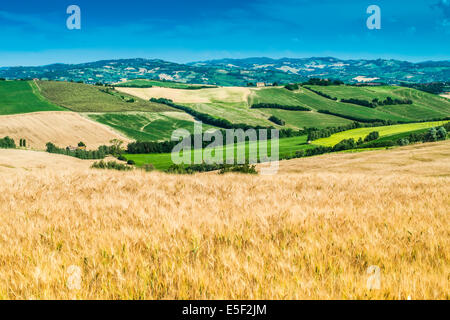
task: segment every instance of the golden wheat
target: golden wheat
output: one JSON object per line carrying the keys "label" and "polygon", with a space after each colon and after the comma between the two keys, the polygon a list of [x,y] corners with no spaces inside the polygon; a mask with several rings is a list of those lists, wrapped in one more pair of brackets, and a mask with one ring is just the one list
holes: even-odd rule
{"label": "golden wheat", "polygon": [[[447,176],[435,177],[401,173],[372,174],[328,171],[281,174],[274,176],[253,176],[232,174],[221,176],[215,174],[178,176],[159,173],[102,171],[82,168],[53,171],[46,169],[28,171],[11,169],[1,173],[0,200],[0,298],[7,299],[297,299],[448,299],[450,267],[449,218],[450,191],[447,165]],[[381,289],[367,289],[368,269],[371,265],[380,267]],[[315,158],[337,161],[334,155]]]}

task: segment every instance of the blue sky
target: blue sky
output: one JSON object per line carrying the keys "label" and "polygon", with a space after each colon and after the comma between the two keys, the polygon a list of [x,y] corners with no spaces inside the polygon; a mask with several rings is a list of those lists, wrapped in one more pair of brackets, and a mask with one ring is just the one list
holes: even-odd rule
{"label": "blue sky", "polygon": [[[266,56],[275,58],[288,57],[331,56],[342,58],[392,58],[413,61],[436,60],[450,60],[450,0],[323,0],[319,1],[299,0],[235,0],[221,1],[209,0],[173,1],[133,0],[118,1],[90,0],[23,0],[19,1],[3,1],[0,5],[0,66],[39,65],[59,62],[66,63],[76,63],[115,58],[159,58],[176,62],[185,62],[221,58],[240,58],[256,56]],[[367,7],[374,4],[381,8],[382,30],[370,30],[366,27]],[[66,26],[67,7],[74,4],[81,8],[81,30],[68,30]]]}

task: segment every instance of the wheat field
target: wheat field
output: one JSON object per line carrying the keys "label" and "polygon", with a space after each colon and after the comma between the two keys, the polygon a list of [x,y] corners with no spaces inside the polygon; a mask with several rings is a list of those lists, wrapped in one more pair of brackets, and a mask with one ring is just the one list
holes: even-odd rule
{"label": "wheat field", "polygon": [[[449,247],[450,166],[443,161],[447,156],[450,144],[446,142],[419,147],[408,147],[384,152],[388,160],[391,152],[396,152],[393,167],[415,161],[427,168],[424,172],[404,170],[396,172],[385,163],[386,172],[375,163],[381,156],[366,156],[371,153],[331,155],[291,161],[274,176],[254,176],[234,174],[219,176],[214,173],[183,176],[158,173],[101,171],[78,166],[55,170],[47,167],[22,169],[8,168],[1,172],[0,197],[0,298],[5,299],[412,299],[449,299],[450,256]],[[368,287],[370,265],[380,269],[380,288]],[[293,166],[311,168],[313,159],[322,164],[322,170],[307,170],[294,173]],[[368,170],[352,170],[358,155],[365,161]],[[327,165],[336,165],[340,155],[342,159],[341,170],[328,170]],[[427,161],[425,154],[435,154]],[[429,174],[435,165],[436,174]]]}
{"label": "wheat field", "polygon": [[110,140],[117,139],[127,142],[131,142],[131,140],[116,132],[110,128],[73,112],[56,111],[50,112],[37,112],[24,114],[8,115],[0,116],[0,137],[9,136],[15,140],[17,144],[24,137],[27,141],[27,146],[33,149],[44,150],[47,142],[51,142],[60,147],[75,146],[81,141],[85,143],[88,149],[96,149],[101,145],[109,145]]}

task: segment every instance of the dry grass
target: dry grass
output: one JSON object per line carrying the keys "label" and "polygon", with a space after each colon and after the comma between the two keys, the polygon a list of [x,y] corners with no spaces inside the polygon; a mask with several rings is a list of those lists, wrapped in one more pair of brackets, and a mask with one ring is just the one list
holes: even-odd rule
{"label": "dry grass", "polygon": [[177,103],[210,103],[217,101],[231,103],[239,103],[246,102],[247,100],[253,89],[241,87],[225,87],[205,89],[191,90],[156,87],[148,88],[134,88],[116,87],[116,90],[131,95],[133,95],[142,99],[147,100],[151,98],[165,98],[170,99]]}
{"label": "dry grass", "polygon": [[280,162],[279,172],[284,173],[317,173],[321,172],[344,173],[359,173],[369,175],[404,174],[412,176],[425,176],[450,177],[450,140],[441,142],[420,144],[388,150],[381,150],[365,152],[350,153],[337,153],[316,157],[289,160]]}
{"label": "dry grass", "polygon": [[0,137],[9,136],[13,138],[18,145],[20,139],[25,138],[29,147],[40,150],[45,149],[46,142],[52,142],[61,147],[65,147],[70,145],[76,146],[78,142],[82,141],[87,144],[88,149],[95,149],[102,145],[109,145],[109,141],[116,138],[126,142],[131,141],[108,127],[83,117],[77,113],[69,112],[37,112],[34,113],[0,116]]}
{"label": "dry grass", "polygon": [[[160,173],[128,172],[107,172],[80,168],[55,171],[46,169],[30,171],[14,170],[2,174],[0,189],[0,298],[25,299],[73,298],[154,299],[244,298],[287,299],[305,298],[358,299],[449,299],[450,252],[449,233],[450,180],[448,176],[436,177],[445,167],[437,162],[435,177],[403,171],[398,174],[385,162],[386,172],[379,167],[374,175],[352,167],[357,159],[352,158],[343,172],[322,167],[322,171],[282,174],[274,176],[218,175],[172,176]],[[367,269],[372,264],[381,268],[381,290],[367,290]],[[331,157],[328,163],[359,156],[370,166],[371,161],[366,153],[336,155],[315,158],[326,164],[326,157]],[[80,288],[73,286],[73,268],[77,265],[81,269]],[[419,158],[430,149],[416,149],[415,156]],[[395,156],[409,162],[410,154],[406,152]],[[449,145],[430,145],[441,150]],[[422,162],[433,166],[434,160]]]}
{"label": "dry grass", "polygon": [[39,171],[45,169],[56,171],[63,171],[69,168],[84,169],[88,169],[94,161],[85,160],[81,160],[74,157],[70,157],[62,155],[54,154],[43,152],[12,149],[0,149],[0,174],[12,173],[17,175],[17,171]]}

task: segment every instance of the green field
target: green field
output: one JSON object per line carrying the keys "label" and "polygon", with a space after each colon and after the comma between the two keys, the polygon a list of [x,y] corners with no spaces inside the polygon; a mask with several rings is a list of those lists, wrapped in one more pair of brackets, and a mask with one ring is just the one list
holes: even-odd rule
{"label": "green field", "polygon": [[353,122],[353,121],[331,115],[324,114],[315,112],[297,111],[274,109],[260,109],[260,111],[267,114],[268,116],[273,115],[285,121],[286,123],[286,127],[298,128],[313,127],[318,128],[335,127],[348,124]]}
{"label": "green field", "polygon": [[30,81],[0,81],[0,115],[4,115],[25,113],[43,111],[67,111],[67,110],[48,101],[40,94],[34,82]]}
{"label": "green field", "polygon": [[[162,113],[136,112],[129,112],[127,113],[87,113],[86,115],[90,118],[96,121],[109,126],[133,139],[141,141],[155,141],[170,140],[173,131],[180,128],[186,129],[193,134],[194,128],[194,119],[188,115],[182,112],[166,112]],[[203,124],[201,128],[205,131],[214,127]]]}
{"label": "green field", "polygon": [[[175,111],[175,110],[165,105],[154,103],[114,91],[110,94],[100,91],[107,88],[77,83],[49,81],[38,81],[37,83],[41,90],[42,95],[50,101],[54,103],[65,107],[76,112],[113,112],[136,111],[156,112]],[[134,99],[136,102],[126,102],[127,99]],[[121,96],[125,97],[122,100]]]}
{"label": "green field", "polygon": [[251,104],[260,103],[275,103],[285,105],[298,105],[308,107],[314,110],[325,110],[345,116],[367,120],[375,119],[399,121],[420,121],[446,117],[450,115],[450,101],[439,96],[408,88],[387,86],[379,87],[328,86],[310,86],[311,88],[337,98],[355,98],[369,100],[376,98],[383,100],[388,96],[401,99],[408,98],[413,101],[413,105],[404,105],[380,106],[375,109],[331,100],[316,94],[304,88],[295,91],[291,91],[281,88],[270,88],[254,91],[249,99]]}
{"label": "green field", "polygon": [[151,80],[145,79],[136,79],[130,80],[125,82],[116,84],[115,86],[120,87],[127,87],[142,88],[157,87],[161,87],[179,89],[189,89],[189,90],[206,88],[209,87],[213,88],[214,86],[201,85],[187,84],[178,82],[166,81]]}
{"label": "green field", "polygon": [[[384,100],[388,97],[395,99],[403,99],[407,98],[413,101],[413,105],[397,105],[379,106],[375,109],[393,117],[403,117],[411,121],[443,118],[450,115],[450,102],[442,97],[421,91],[409,88],[392,86],[367,87],[342,86],[308,86],[316,90],[322,92],[339,99],[344,99],[352,98],[370,101],[376,98],[380,100]],[[385,117],[384,119],[389,119]]]}
{"label": "green field", "polygon": [[343,140],[352,138],[356,141],[360,138],[364,139],[368,134],[375,131],[379,132],[380,138],[418,130],[440,126],[444,124],[449,121],[438,121],[434,122],[428,122],[418,123],[404,124],[388,126],[377,127],[359,128],[346,131],[334,134],[327,138],[318,139],[311,142],[316,145],[328,146],[330,147],[334,146],[338,143]]}
{"label": "green field", "polygon": [[[164,170],[172,165],[171,153],[167,153],[163,154],[125,154],[124,156],[129,160],[134,160],[137,166],[141,166],[145,164],[152,164],[156,169],[160,170]],[[307,136],[299,136],[301,137],[284,138],[279,140],[279,153],[280,157],[293,156],[296,151],[314,148],[314,146],[307,144]],[[248,159],[249,144],[248,141],[245,145],[246,159]],[[244,147],[243,143],[242,144],[235,145],[234,152],[235,156],[237,153],[236,151],[238,147]],[[270,155],[270,142],[268,142],[267,146],[269,157]],[[194,150],[191,153],[191,159],[194,159]],[[224,159],[226,159],[226,153],[224,150],[223,153]],[[257,144],[257,142],[252,142],[253,144]],[[225,150],[226,146],[222,148]]]}

